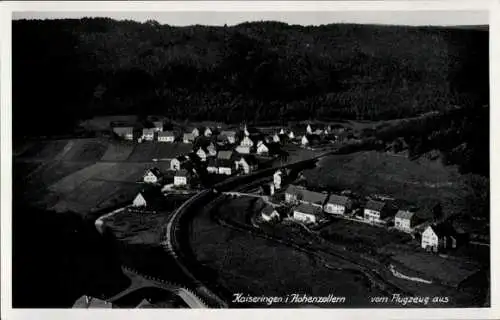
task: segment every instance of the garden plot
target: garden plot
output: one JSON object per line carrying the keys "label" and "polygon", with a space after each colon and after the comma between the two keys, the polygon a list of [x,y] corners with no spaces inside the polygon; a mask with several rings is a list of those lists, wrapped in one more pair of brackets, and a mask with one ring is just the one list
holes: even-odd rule
{"label": "garden plot", "polygon": [[115,166],[115,163],[97,163],[82,169],[63,178],[49,187],[50,190],[56,192],[61,193],[65,193],[70,192],[77,188],[79,185],[93,177],[95,175],[106,170],[108,170],[114,166]]}

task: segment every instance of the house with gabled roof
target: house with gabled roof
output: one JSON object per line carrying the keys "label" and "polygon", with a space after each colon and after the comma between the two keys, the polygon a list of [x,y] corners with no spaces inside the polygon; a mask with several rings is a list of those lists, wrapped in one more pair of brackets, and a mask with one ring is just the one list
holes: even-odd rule
{"label": "house with gabled roof", "polygon": [[249,155],[247,156],[242,156],[238,158],[240,159],[235,161],[235,169],[237,170],[239,169],[243,171],[243,173],[248,174],[257,169],[258,167],[258,160],[253,156]]}
{"label": "house with gabled roof", "polygon": [[158,141],[161,142],[174,142],[175,140],[175,136],[173,131],[161,131],[163,132],[158,132]]}
{"label": "house with gabled roof", "polygon": [[202,147],[199,147],[197,151],[196,150],[196,155],[199,157],[200,161],[205,162],[207,158],[208,154],[208,150]]}
{"label": "house with gabled roof", "polygon": [[217,174],[218,172],[218,164],[217,159],[213,158],[208,158],[207,163],[207,171],[208,173],[212,173]]}
{"label": "house with gabled roof", "polygon": [[285,201],[292,203],[297,202],[302,203],[306,203],[318,207],[322,209],[327,199],[328,195],[325,193],[321,193],[308,190],[304,187],[293,185],[289,185],[285,191]]}
{"label": "house with gabled roof", "polygon": [[416,213],[408,210],[398,210],[398,211],[395,216],[394,223],[394,227],[399,230],[406,232],[411,232],[417,221],[417,218]]}
{"label": "house with gabled roof", "polygon": [[213,133],[213,132],[210,127],[206,127],[204,131],[204,136],[207,137],[211,137]]}
{"label": "house with gabled roof", "polygon": [[207,156],[211,157],[215,157],[217,154],[217,149],[213,142],[210,142],[208,146],[206,147],[208,154]]}
{"label": "house with gabled roof", "polygon": [[163,125],[164,125],[163,121],[153,121],[154,128],[153,129],[157,132],[162,132],[163,130]]}
{"label": "house with gabled roof", "polygon": [[195,128],[192,129],[191,133],[195,138],[199,136],[200,134],[200,129],[199,129],[195,127]]}
{"label": "house with gabled roof", "polygon": [[234,162],[232,160],[226,159],[217,159],[218,171],[219,174],[230,175],[233,173],[234,166]]}
{"label": "house with gabled roof", "polygon": [[144,175],[143,176],[143,181],[146,183],[155,184],[160,183],[163,179],[164,175],[162,174],[161,170],[155,167],[153,167],[148,169],[147,169]]}
{"label": "house with gabled roof", "polygon": [[183,143],[193,143],[196,137],[195,136],[193,133],[184,133],[183,136]]}
{"label": "house with gabled roof", "polygon": [[183,169],[177,171],[174,177],[174,186],[185,186],[188,184],[189,180],[189,174],[187,170]]}
{"label": "house with gabled roof", "polygon": [[73,308],[91,308],[89,309],[98,308],[113,308],[113,304],[110,302],[94,297],[88,295],[84,295],[75,301],[75,302],[72,307]]}
{"label": "house with gabled roof", "polygon": [[325,212],[331,214],[339,215],[343,215],[352,209],[352,202],[348,197],[339,195],[331,194],[325,204],[324,209]]}
{"label": "house with gabled roof", "polygon": [[260,155],[265,155],[269,154],[269,149],[268,144],[262,141],[259,141],[257,144],[257,148],[256,153]]}
{"label": "house with gabled roof", "polygon": [[255,145],[254,144],[254,143],[250,137],[246,136],[242,139],[242,140],[239,145],[243,147],[249,147],[249,148]]}
{"label": "house with gabled roof", "polygon": [[381,222],[390,216],[390,211],[388,207],[386,202],[373,200],[369,200],[366,204],[364,210],[364,219],[369,222],[374,223],[379,223]]}
{"label": "house with gabled roof", "polygon": [[141,137],[143,140],[150,141],[154,140],[154,135],[156,131],[155,128],[143,128],[142,133],[142,137]]}
{"label": "house with gabled roof", "polygon": [[224,130],[226,131],[222,131],[219,136],[224,138],[225,139],[231,144],[237,143],[236,142],[236,131]]}
{"label": "house with gabled roof", "polygon": [[134,127],[132,126],[125,126],[123,127],[113,127],[113,132],[119,137],[126,140],[133,140],[134,138]]}
{"label": "house with gabled roof", "polygon": [[280,218],[280,216],[276,209],[272,206],[268,205],[265,205],[261,212],[261,216],[263,220],[267,222],[275,220],[274,221],[281,219]]}
{"label": "house with gabled roof", "polygon": [[425,249],[430,251],[437,252],[444,249],[456,248],[457,244],[457,233],[450,224],[446,223],[441,223],[439,224],[434,224],[430,225],[426,228],[422,234],[421,247]]}
{"label": "house with gabled roof", "polygon": [[170,165],[170,170],[176,171],[181,169],[182,164],[189,160],[188,156],[182,155],[171,160]]}
{"label": "house with gabled roof", "polygon": [[133,201],[132,206],[136,208],[146,208],[152,210],[156,210],[161,209],[165,206],[166,202],[165,197],[159,189],[155,188],[148,189],[144,189],[139,192],[136,196]]}
{"label": "house with gabled roof", "polygon": [[288,134],[288,136],[290,140],[294,140],[295,139],[295,135],[293,131],[291,129]]}
{"label": "house with gabled roof", "polygon": [[321,217],[321,208],[312,205],[307,203],[301,203],[293,209],[293,218],[298,221],[309,224],[310,223],[316,223]]}

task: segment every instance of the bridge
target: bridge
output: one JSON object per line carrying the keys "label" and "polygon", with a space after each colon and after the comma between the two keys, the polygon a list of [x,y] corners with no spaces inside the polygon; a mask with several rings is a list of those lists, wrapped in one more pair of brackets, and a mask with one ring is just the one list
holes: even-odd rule
{"label": "bridge", "polygon": [[193,292],[185,288],[154,277],[143,275],[136,271],[126,267],[121,267],[124,273],[131,281],[129,287],[111,298],[107,299],[107,301],[113,303],[133,292],[142,288],[154,287],[171,292],[178,296],[191,308],[208,308],[208,305],[199,297]]}

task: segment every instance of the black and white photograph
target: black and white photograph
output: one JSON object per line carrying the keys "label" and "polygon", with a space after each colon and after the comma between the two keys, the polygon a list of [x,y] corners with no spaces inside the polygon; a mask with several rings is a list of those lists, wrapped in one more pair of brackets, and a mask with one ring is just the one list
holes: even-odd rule
{"label": "black and white photograph", "polygon": [[11,22],[11,186],[11,207],[10,218],[11,309],[295,309],[312,308],[335,309],[487,309],[492,307],[490,156],[490,14],[487,8],[466,10],[421,8],[417,10],[276,10],[228,10],[182,11],[122,10],[115,3],[113,11],[12,10]]}

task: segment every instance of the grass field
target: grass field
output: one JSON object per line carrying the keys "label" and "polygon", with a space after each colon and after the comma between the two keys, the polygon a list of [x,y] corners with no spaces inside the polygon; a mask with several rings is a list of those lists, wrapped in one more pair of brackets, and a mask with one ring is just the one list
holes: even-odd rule
{"label": "grass field", "polygon": [[167,143],[147,142],[136,145],[134,150],[129,157],[127,161],[138,162],[150,161],[153,159],[170,158],[174,158],[180,155],[185,154],[191,151],[192,146],[191,144],[175,143]]}
{"label": "grass field", "polygon": [[72,141],[73,145],[69,151],[64,156],[63,160],[68,161],[97,161],[101,158],[108,147],[106,142],[96,139],[76,139]]}
{"label": "grass field", "polygon": [[98,180],[117,181],[130,182],[134,182],[140,180],[144,173],[146,169],[152,165],[148,163],[115,163],[115,165],[106,170],[101,171],[94,175],[91,179]]}
{"label": "grass field", "polygon": [[88,166],[90,164],[86,163],[65,162],[59,161],[50,161],[52,162],[47,162],[38,166],[37,169],[26,175],[24,178],[28,180],[29,186],[38,189],[44,189],[55,183],[61,179],[78,171]]}
{"label": "grass field", "polygon": [[458,213],[463,206],[465,196],[459,174],[452,168],[443,166],[438,162],[433,162],[424,160],[412,161],[406,158],[373,151],[336,156],[329,156],[320,160],[316,168],[303,172],[309,186],[337,191],[345,189],[349,189],[358,193],[363,196],[374,194],[385,194],[406,202],[420,206],[436,201],[441,201],[446,214]]}
{"label": "grass field", "polygon": [[125,122],[133,124],[137,121],[137,116],[133,115],[116,115],[112,116],[98,116],[81,122],[80,125],[87,130],[91,131],[96,130],[94,131],[110,130],[110,124],[113,120],[113,122]]}
{"label": "grass field", "polygon": [[50,186],[49,189],[55,192],[66,193],[76,189],[79,185],[88,180],[93,176],[103,171],[108,170],[113,167],[116,163],[97,163],[86,167],[78,171],[66,176]]}
{"label": "grass field", "polygon": [[117,142],[111,143],[109,144],[107,149],[101,159],[101,160],[106,161],[125,161],[130,155],[134,149],[134,143],[132,142],[122,141],[124,142]]}
{"label": "grass field", "polygon": [[55,159],[59,153],[63,152],[66,146],[69,142],[69,140],[52,140],[48,141],[40,141],[33,144],[18,156],[21,158],[27,158],[44,160],[48,160]]}

